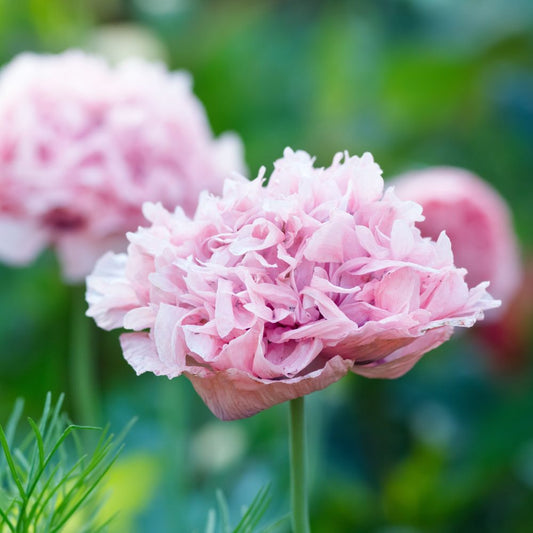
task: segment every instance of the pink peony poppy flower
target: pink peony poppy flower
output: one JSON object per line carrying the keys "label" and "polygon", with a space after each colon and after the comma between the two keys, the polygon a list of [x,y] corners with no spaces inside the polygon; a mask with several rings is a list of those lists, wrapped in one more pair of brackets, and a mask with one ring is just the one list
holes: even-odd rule
{"label": "pink peony poppy flower", "polygon": [[160,201],[171,208],[180,204],[187,213],[193,214],[201,190],[222,191],[223,177],[231,170],[243,168],[241,144],[234,135],[226,135],[214,141],[203,106],[192,93],[190,77],[184,72],[169,73],[163,65],[137,59],[124,61],[113,68],[102,59],[75,50],[58,55],[22,54],[0,73],[0,259],[12,264],[27,264],[46,246],[54,246],[58,253],[65,278],[70,281],[81,281],[92,269],[98,257],[108,249],[124,251],[127,245],[125,231],[136,229],[143,220],[141,206],[144,201]]}
{"label": "pink peony poppy flower", "polygon": [[159,204],[145,203],[143,212],[152,225],[129,234],[128,254],[105,254],[88,280],[88,313],[104,329],[123,327],[134,332],[122,334],[121,343],[125,357],[138,374],[148,371],[171,378],[184,374],[216,416],[223,419],[244,418],[278,403],[319,390],[340,379],[349,370],[367,377],[395,378],[407,372],[423,354],[448,339],[454,326],[471,326],[486,310],[499,305],[486,291],[487,282],[469,289],[464,281],[465,270],[454,267],[450,243],[444,232],[436,242],[422,237],[415,223],[423,220],[419,204],[399,200],[391,188],[384,193],[381,170],[369,153],[359,158],[337,153],[330,168],[315,168],[309,154],[288,149],[276,164],[268,185],[264,187],[264,168],[253,182],[237,177],[226,181],[221,198],[204,193],[192,220],[179,208],[170,213]]}
{"label": "pink peony poppy flower", "polygon": [[466,170],[450,167],[434,167],[423,170],[407,173],[393,180],[396,193],[402,199],[415,201],[422,206],[425,219],[419,225],[422,235],[435,239],[444,229],[452,242],[455,264],[467,269],[466,282],[473,286],[483,281],[490,281],[490,293],[502,301],[503,306],[496,312],[487,313],[487,320],[496,319],[505,308],[520,284],[522,273],[518,242],[513,229],[509,210],[504,200],[489,184]]}

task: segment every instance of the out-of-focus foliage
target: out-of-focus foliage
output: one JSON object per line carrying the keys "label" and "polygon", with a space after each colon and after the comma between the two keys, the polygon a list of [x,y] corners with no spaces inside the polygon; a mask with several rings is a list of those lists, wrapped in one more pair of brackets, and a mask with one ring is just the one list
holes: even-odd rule
{"label": "out-of-focus foliage", "polygon": [[[372,152],[388,177],[424,165],[452,165],[467,168],[491,182],[510,203],[525,256],[531,252],[533,219],[533,3],[529,0],[380,0],[316,2],[172,0],[0,0],[0,63],[25,50],[59,51],[67,47],[83,47],[117,58],[132,52],[164,60],[173,68],[189,69],[216,133],[233,129],[243,137],[251,177],[263,163],[269,168],[287,144],[316,154],[319,162],[328,165],[335,151]],[[350,377],[308,399],[313,532],[524,532],[533,531],[533,377],[530,323],[521,325],[519,368],[511,339],[495,368],[484,346],[467,333],[426,357],[405,377],[389,383]],[[216,487],[222,487],[228,499],[232,524],[238,523],[240,506],[270,480],[272,499],[265,522],[288,511],[287,406],[279,406],[245,421],[222,423],[214,420],[185,379],[169,381],[151,376],[136,377],[122,359],[115,334],[93,331],[105,417],[119,428],[135,414],[141,418],[128,437],[130,453],[121,457],[108,484],[117,493],[108,500],[124,511],[123,523],[117,520],[116,531],[202,531],[208,509],[213,507]],[[24,396],[35,413],[46,390],[61,391],[68,387],[69,290],[61,285],[53,255],[46,253],[30,268],[15,270],[0,266],[0,415],[5,419],[17,396]]]}
{"label": "out-of-focus foliage", "polygon": [[0,458],[0,530],[14,532],[82,532],[93,533],[104,531],[112,518],[102,521],[99,516],[101,499],[96,498],[96,490],[120,451],[120,444],[104,431],[100,431],[99,439],[91,454],[83,444],[78,432],[94,430],[98,428],[68,424],[65,416],[62,412],[63,396],[54,406],[48,393],[41,418],[36,422],[29,416],[29,432],[21,439],[17,432],[23,406],[22,400],[17,402],[5,429],[0,425],[0,444],[3,452]]}
{"label": "out-of-focus foliage", "polygon": [[265,527],[260,527],[259,525],[271,500],[269,485],[260,489],[249,506],[241,508],[241,518],[235,527],[232,527],[229,516],[229,508],[222,491],[217,491],[218,511],[213,508],[209,510],[205,533],[214,533],[218,530],[224,533],[272,533],[279,530],[281,526],[288,524],[290,516],[288,515]]}

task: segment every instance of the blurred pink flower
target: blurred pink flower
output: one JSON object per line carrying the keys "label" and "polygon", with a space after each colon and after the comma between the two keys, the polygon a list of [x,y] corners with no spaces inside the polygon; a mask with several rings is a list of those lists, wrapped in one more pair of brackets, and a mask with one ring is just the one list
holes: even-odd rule
{"label": "blurred pink flower", "polygon": [[340,379],[349,370],[367,377],[395,378],[407,372],[423,354],[448,339],[454,326],[471,326],[488,309],[499,305],[485,292],[486,282],[470,290],[463,280],[465,270],[454,268],[449,240],[443,233],[436,242],[422,238],[414,223],[422,220],[420,205],[399,200],[391,188],[384,193],[381,170],[369,153],[359,158],[337,153],[330,168],[315,168],[309,154],[286,149],[283,159],[277,161],[268,185],[263,187],[264,168],[253,182],[237,178],[225,182],[222,198],[202,193],[194,219],[188,218],[179,208],[172,214],[157,204],[145,203],[143,212],[152,225],[129,234],[128,254],[105,254],[88,280],[88,313],[104,329],[123,327],[136,332],[121,335],[124,356],[138,374],[148,371],[172,378],[184,373],[212,411],[222,420],[247,417],[275,404],[319,390]]}
{"label": "blurred pink flower", "polygon": [[502,300],[503,307],[496,312],[487,313],[487,320],[496,318],[504,309],[520,284],[522,273],[518,243],[513,229],[509,210],[504,200],[489,184],[466,170],[450,167],[433,167],[427,169],[408,173],[394,179],[392,183],[398,196],[403,199],[417,202],[422,206],[425,220],[418,224],[423,236],[436,238],[444,229],[451,241],[456,265],[467,269],[466,281],[472,286],[486,280],[490,282],[489,292],[495,297]]}
{"label": "blurred pink flower", "polygon": [[163,65],[136,59],[127,60],[112,68],[102,59],[75,50],[58,55],[22,54],[3,69],[0,76],[0,259],[13,264],[28,264],[45,246],[52,245],[57,249],[65,278],[70,281],[80,281],[91,271],[98,257],[107,250],[126,250],[125,231],[136,229],[143,220],[141,206],[144,201],[161,201],[170,208],[180,204],[188,214],[193,214],[201,190],[221,191],[224,176],[230,171],[243,169],[241,144],[234,135],[226,135],[214,141],[202,104],[192,93],[190,77],[184,72],[169,73]]}
{"label": "blurred pink flower", "polygon": [[496,376],[500,377],[505,374],[517,374],[523,372],[533,353],[532,346],[531,324],[533,324],[533,259],[529,258],[524,263],[522,282],[506,307],[504,312],[499,315],[496,320],[492,320],[485,324],[477,325],[473,330],[477,339],[483,344],[483,353],[488,354],[491,368]]}

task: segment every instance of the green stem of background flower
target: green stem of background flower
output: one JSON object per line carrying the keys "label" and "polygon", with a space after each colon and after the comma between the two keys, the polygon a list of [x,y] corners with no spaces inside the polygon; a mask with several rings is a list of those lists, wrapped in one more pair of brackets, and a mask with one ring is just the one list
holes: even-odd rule
{"label": "green stem of background flower", "polygon": [[86,304],[84,295],[85,287],[73,287],[72,294],[70,357],[70,386],[74,411],[77,418],[75,422],[87,425],[96,425],[99,421],[99,406],[95,370],[95,362],[91,348],[91,322],[85,315]]}
{"label": "green stem of background flower", "polygon": [[306,447],[305,417],[304,412],[304,397],[300,397],[290,401],[290,422],[289,427],[290,449],[291,487],[292,525],[293,533],[310,533],[308,510],[306,479],[306,460],[307,456]]}

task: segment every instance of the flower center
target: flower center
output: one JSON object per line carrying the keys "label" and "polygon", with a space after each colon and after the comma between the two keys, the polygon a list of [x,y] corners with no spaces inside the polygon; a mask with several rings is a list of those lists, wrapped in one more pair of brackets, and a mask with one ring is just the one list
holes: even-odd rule
{"label": "flower center", "polygon": [[81,229],[86,225],[86,221],[85,217],[78,213],[76,213],[64,207],[58,207],[51,210],[43,216],[43,224],[47,227],[60,232],[73,232]]}

